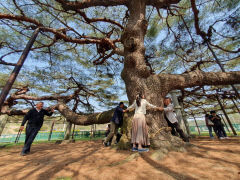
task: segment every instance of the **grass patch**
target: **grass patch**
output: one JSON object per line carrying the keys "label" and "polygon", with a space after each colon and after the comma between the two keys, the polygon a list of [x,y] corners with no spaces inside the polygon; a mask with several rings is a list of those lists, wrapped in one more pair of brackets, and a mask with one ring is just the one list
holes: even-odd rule
{"label": "grass patch", "polygon": [[[209,136],[209,133],[207,132],[200,132],[200,136]],[[191,132],[192,136],[193,135],[199,136],[198,132]],[[232,133],[227,132],[225,133],[229,136],[234,136],[234,134]],[[240,135],[240,132],[237,132],[238,135]],[[213,135],[216,136],[214,132],[213,131]]]}
{"label": "grass patch", "polygon": [[[0,143],[0,149],[7,148],[15,147],[24,145],[24,142],[22,142],[16,143],[12,142],[10,143]],[[83,138],[75,139],[75,141],[91,141],[89,140],[94,141],[101,140],[104,138],[100,137],[95,137],[97,138],[90,138],[92,139],[88,138]],[[58,140],[52,140],[50,141],[44,140],[42,141],[34,141],[33,144],[37,144],[50,143],[54,143]]]}

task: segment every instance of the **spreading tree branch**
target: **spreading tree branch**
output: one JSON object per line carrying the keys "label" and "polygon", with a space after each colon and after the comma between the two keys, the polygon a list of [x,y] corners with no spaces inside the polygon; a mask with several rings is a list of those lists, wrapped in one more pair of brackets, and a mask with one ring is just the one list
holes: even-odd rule
{"label": "spreading tree branch", "polygon": [[181,89],[189,87],[199,86],[208,85],[225,85],[236,84],[240,83],[240,71],[226,72],[205,72],[198,70],[179,75],[169,74],[162,74],[156,75],[159,79],[162,84],[163,89],[165,89],[165,93],[175,89]]}

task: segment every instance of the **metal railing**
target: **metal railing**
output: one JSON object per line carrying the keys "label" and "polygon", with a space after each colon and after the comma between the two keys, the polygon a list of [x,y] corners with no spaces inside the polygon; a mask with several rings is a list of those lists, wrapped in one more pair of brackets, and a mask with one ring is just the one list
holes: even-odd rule
{"label": "metal railing", "polygon": [[[98,130],[92,134],[91,133],[90,131],[75,131],[74,134],[74,139],[75,139],[100,138],[105,136],[105,131],[103,130]],[[0,143],[10,143],[15,142],[15,140],[17,136],[17,134],[11,134],[9,135],[2,135],[0,138]],[[47,141],[49,136],[49,132],[39,132],[36,137],[34,141]],[[64,132],[62,131],[58,132],[52,132],[51,136],[51,140],[63,140],[64,138]],[[24,142],[25,140],[25,135],[23,132],[20,137],[18,142]]]}

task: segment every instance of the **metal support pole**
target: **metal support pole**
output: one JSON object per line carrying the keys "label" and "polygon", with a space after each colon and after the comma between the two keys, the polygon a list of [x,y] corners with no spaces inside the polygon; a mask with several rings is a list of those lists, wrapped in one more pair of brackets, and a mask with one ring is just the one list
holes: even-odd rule
{"label": "metal support pole", "polygon": [[172,100],[175,110],[178,121],[179,124],[182,130],[187,134],[188,134],[188,132],[185,122],[184,122],[181,110],[182,108],[179,103],[176,93],[178,92],[176,91],[172,91],[170,92],[172,99]]}
{"label": "metal support pole", "polygon": [[192,115],[194,119],[196,126],[198,130],[199,135],[201,135],[200,130],[195,117],[193,113],[192,114]]}
{"label": "metal support pole", "polygon": [[237,135],[237,134],[228,116],[222,103],[220,100],[219,96],[217,94],[216,96],[217,100],[225,116],[225,117],[227,120],[232,131],[235,136]]}
{"label": "metal support pole", "polygon": [[6,98],[9,93],[10,89],[11,91],[12,86],[14,83],[22,67],[30,51],[32,46],[35,41],[40,30],[41,29],[37,28],[32,35],[25,48],[22,54],[15,67],[6,83],[1,92],[0,97],[0,111],[3,105]]}
{"label": "metal support pole", "polygon": [[182,115],[184,124],[185,124],[185,127],[188,135],[190,136],[191,132],[190,133],[189,122],[188,124],[187,117],[188,117],[184,110],[184,108],[183,103],[180,103]]}
{"label": "metal support pole", "polygon": [[233,98],[231,98],[232,101],[237,110],[238,110],[238,111],[240,115],[240,110],[237,105]]}
{"label": "metal support pole", "polygon": [[54,120],[53,120],[50,131],[48,139],[49,142],[51,139],[51,137],[53,129],[55,123]]}
{"label": "metal support pole", "polygon": [[[221,62],[216,55],[214,51],[211,47],[208,41],[207,44],[207,45],[213,56],[216,62],[219,66],[222,71],[222,72],[226,72],[224,67]],[[234,90],[236,95],[239,100],[240,98],[240,96],[236,87],[232,84],[231,85],[232,89]]]}
{"label": "metal support pole", "polygon": [[72,134],[72,139],[74,139],[75,128],[75,124],[74,123]]}
{"label": "metal support pole", "polygon": [[220,114],[221,117],[224,123],[224,124],[230,134],[230,131],[228,127],[222,114]]}

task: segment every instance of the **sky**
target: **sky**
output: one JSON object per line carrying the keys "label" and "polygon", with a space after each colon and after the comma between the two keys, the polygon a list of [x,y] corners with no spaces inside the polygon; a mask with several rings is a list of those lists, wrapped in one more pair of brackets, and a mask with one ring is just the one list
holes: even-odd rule
{"label": "sky", "polygon": [[[44,68],[49,66],[49,63],[45,61],[41,61],[41,57],[37,60],[32,57],[34,56],[29,56],[26,61],[24,65],[24,69],[32,69],[34,72],[35,67],[41,68],[44,69]],[[119,65],[118,68],[117,76],[115,77],[115,81],[121,92],[124,92],[125,90],[125,86],[120,76],[120,73],[123,67],[122,65]],[[108,107],[105,107],[99,106],[97,102],[93,101],[92,102],[96,112],[103,111],[108,109]],[[15,62],[19,59],[20,55],[21,54],[15,54],[11,56],[10,56],[5,59],[6,60],[10,62]],[[159,33],[156,39],[157,40],[152,42],[157,46],[159,42],[164,36],[166,34],[160,33]],[[124,94],[119,97],[119,101],[127,101],[127,97],[126,94]],[[4,72],[6,71],[6,67],[2,65],[0,65],[0,71]],[[174,73],[180,73],[184,70],[180,68],[179,69],[175,69]],[[88,74],[88,70],[87,70],[83,68],[81,69],[84,73]],[[239,65],[232,70],[238,70],[240,69]],[[0,55],[4,53],[5,53],[3,49],[2,51],[0,48]],[[89,60],[90,59],[95,55],[93,54],[89,56]],[[215,17],[209,17],[209,21],[213,18],[217,18]],[[83,27],[79,27],[79,31],[81,31]],[[22,42],[23,46],[27,42]],[[219,16],[223,15],[221,13],[217,15]],[[240,7],[236,7],[234,10],[238,8]],[[42,95],[44,94],[40,94],[38,95]]]}

